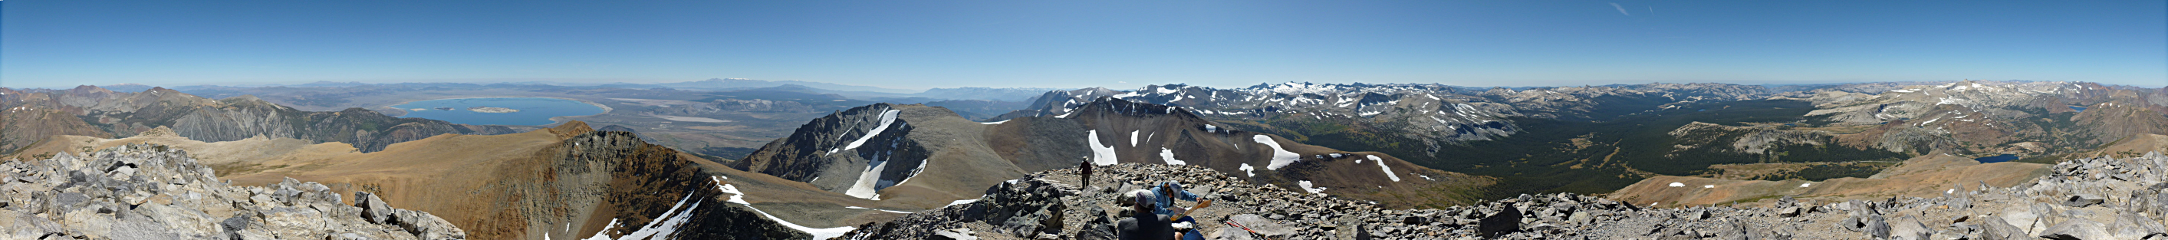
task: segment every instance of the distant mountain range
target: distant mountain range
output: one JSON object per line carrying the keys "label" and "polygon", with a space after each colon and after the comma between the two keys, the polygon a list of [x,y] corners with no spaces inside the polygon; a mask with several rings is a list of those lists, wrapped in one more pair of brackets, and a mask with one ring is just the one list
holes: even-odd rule
{"label": "distant mountain range", "polygon": [[[1772,87],[1729,84],[1637,84],[1582,87],[1472,88],[1430,84],[1332,84],[1286,83],[1227,89],[1179,85],[1157,85],[1135,90],[1087,89],[1049,92],[1033,100],[1030,108],[987,120],[1037,116],[1057,116],[1077,111],[1097,98],[1108,97],[1180,107],[1238,129],[1277,134],[1294,141],[1334,148],[1379,151],[1432,168],[1507,178],[1492,197],[1529,192],[1569,191],[1588,193],[1607,192],[1649,175],[1714,175],[1720,172],[1707,167],[1722,164],[1833,162],[1904,159],[1933,152],[1982,157],[2008,153],[2041,162],[2096,153],[2101,149],[2149,149],[2157,146],[2122,146],[2118,144],[2156,144],[2124,139],[2149,139],[2168,132],[2168,90],[2086,83],[1961,81],[1924,83],[1869,83]],[[1808,174],[1790,176],[1815,179],[1855,175]]]}
{"label": "distant mountain range", "polygon": [[[2047,163],[2093,156],[2130,157],[2168,147],[2168,90],[2074,82],[1971,81],[1770,86],[1726,84],[1631,84],[1573,87],[1476,88],[1431,84],[1263,84],[1237,89],[1161,84],[1133,90],[1094,88],[1069,90],[970,88],[928,90],[917,94],[968,96],[937,99],[898,93],[830,89],[796,82],[714,79],[666,89],[524,84],[380,84],[322,83],[269,87],[194,86],[182,91],[151,86],[134,92],[87,86],[70,89],[0,89],[0,156],[42,158],[137,142],[182,147],[226,179],[255,185],[290,177],[324,184],[336,191],[370,190],[398,206],[434,213],[478,238],[638,238],[655,234],[672,238],[784,238],[830,236],[918,211],[947,211],[980,200],[1014,180],[1051,181],[1032,174],[1084,165],[1131,163],[1197,166],[1216,174],[1157,173],[1233,177],[1216,183],[1240,183],[1403,208],[1439,208],[1535,193],[1608,193],[1637,200],[1711,204],[1773,198],[1775,193],[1915,192],[1921,189],[1891,188],[1900,180],[1830,180],[1871,186],[1796,186],[1832,179],[1903,176],[1907,179],[1963,177],[2011,184],[2040,174],[2047,164],[1980,165],[1967,159],[2008,154],[2019,162]],[[615,109],[606,114],[565,118],[556,126],[482,126],[380,114],[384,109],[343,108],[448,96],[453,93],[578,99]],[[1165,179],[1132,173],[1112,186],[1078,190],[1110,193]],[[1676,181],[1756,188],[1686,191]],[[1201,191],[1258,186],[1198,186]],[[1555,219],[1569,213],[1540,213]]]}
{"label": "distant mountain range", "polygon": [[1492,179],[1429,169],[1383,153],[1343,151],[1294,142],[1267,134],[1244,131],[1209,121],[1188,110],[1103,97],[1064,115],[1015,118],[999,122],[973,122],[941,109],[918,105],[878,104],[856,108],[811,121],[787,138],[776,140],[742,160],[727,164],[734,168],[812,184],[824,190],[869,199],[937,204],[977,195],[985,186],[1033,172],[1089,164],[1141,163],[1202,166],[1256,182],[1401,206],[1445,206],[1475,201],[1469,192],[1492,183]]}
{"label": "distant mountain range", "polygon": [[[857,99],[876,100],[898,100],[908,102],[920,102],[934,100],[977,100],[1022,101],[1055,88],[990,88],[986,87],[932,88],[924,91],[801,81],[773,81],[736,78],[716,78],[707,80],[671,83],[637,84],[629,83],[602,84],[596,87],[609,87],[635,89],[658,88],[711,91],[730,91],[756,89],[772,89],[821,93],[837,94]],[[907,100],[911,98],[925,99],[923,100]]]}
{"label": "distant mountain range", "polygon": [[214,100],[156,87],[137,92],[118,92],[92,86],[84,86],[66,90],[19,90],[0,88],[0,109],[5,109],[5,116],[0,116],[0,153],[10,153],[55,135],[76,135],[100,137],[126,137],[158,127],[171,127],[178,135],[202,141],[229,141],[258,136],[301,139],[319,142],[350,142],[364,152],[377,151],[390,144],[445,134],[498,134],[522,131],[533,127],[467,125],[427,119],[390,117],[357,107],[335,112],[302,111],[246,96]]}

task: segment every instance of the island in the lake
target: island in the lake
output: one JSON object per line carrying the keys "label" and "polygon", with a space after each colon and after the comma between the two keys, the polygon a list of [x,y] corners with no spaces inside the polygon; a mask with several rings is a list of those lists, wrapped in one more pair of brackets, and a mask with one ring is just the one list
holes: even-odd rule
{"label": "island in the lake", "polygon": [[492,107],[478,106],[468,108],[468,110],[476,112],[487,113],[511,113],[518,112],[521,110],[499,107]]}

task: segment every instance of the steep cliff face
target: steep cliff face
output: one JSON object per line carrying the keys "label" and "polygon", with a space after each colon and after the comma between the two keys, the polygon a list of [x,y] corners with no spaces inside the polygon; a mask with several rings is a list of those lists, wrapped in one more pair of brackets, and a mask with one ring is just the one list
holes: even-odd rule
{"label": "steep cliff face", "polygon": [[36,91],[0,90],[0,107],[23,113],[0,117],[0,130],[10,137],[0,138],[0,151],[11,151],[52,135],[80,135],[104,137],[126,137],[161,126],[169,127],[182,136],[203,141],[229,141],[258,136],[301,139],[322,142],[346,142],[365,152],[379,151],[390,144],[420,139],[441,134],[500,134],[532,130],[528,127],[484,126],[456,124],[435,120],[412,118],[396,118],[357,108],[334,112],[302,111],[246,96],[217,100],[206,99],[163,88],[154,88],[134,93],[115,92],[90,86],[61,91]]}
{"label": "steep cliff face", "polygon": [[[591,131],[566,139],[556,154],[554,172],[547,176],[558,180],[551,197],[563,201],[532,201],[541,204],[571,204],[562,209],[587,209],[588,212],[570,212],[574,218],[554,219],[542,217],[529,221],[528,230],[540,225],[547,235],[559,233],[547,228],[571,221],[581,232],[562,232],[567,239],[585,236],[605,236],[615,239],[641,239],[651,236],[660,239],[800,239],[809,237],[805,233],[787,228],[746,209],[730,204],[721,180],[702,173],[701,168],[683,154],[662,146],[647,144],[629,132]],[[600,195],[587,195],[585,191],[599,190]],[[581,206],[577,203],[591,203],[595,205]],[[588,229],[597,229],[586,235]]]}
{"label": "steep cliff face", "polygon": [[[789,137],[777,140],[750,155],[733,167],[748,171],[767,174],[795,181],[811,182],[830,190],[847,190],[853,187],[880,189],[888,186],[857,186],[861,176],[841,176],[851,174],[888,179],[872,180],[877,185],[884,181],[893,182],[907,177],[913,166],[918,166],[929,154],[920,143],[907,137],[915,128],[908,119],[900,118],[904,106],[883,103],[854,108],[810,121]],[[832,181],[814,181],[825,176]]]}

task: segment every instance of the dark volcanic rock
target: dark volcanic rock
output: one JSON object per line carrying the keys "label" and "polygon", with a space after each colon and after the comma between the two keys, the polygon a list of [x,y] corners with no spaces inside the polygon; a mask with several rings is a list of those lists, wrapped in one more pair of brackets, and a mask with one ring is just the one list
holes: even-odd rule
{"label": "dark volcanic rock", "polygon": [[1521,221],[1523,217],[1519,210],[1512,208],[1504,208],[1498,212],[1478,220],[1478,234],[1487,237],[1497,237],[1501,235],[1518,231],[1521,229]]}

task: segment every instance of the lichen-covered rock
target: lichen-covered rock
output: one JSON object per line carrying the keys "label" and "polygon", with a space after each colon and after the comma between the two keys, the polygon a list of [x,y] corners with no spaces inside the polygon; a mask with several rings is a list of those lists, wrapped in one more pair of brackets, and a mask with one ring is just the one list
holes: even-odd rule
{"label": "lichen-covered rock", "polygon": [[[95,239],[465,239],[465,232],[428,213],[389,208],[371,194],[359,193],[361,207],[343,205],[340,195],[321,184],[290,179],[267,186],[230,186],[216,179],[211,170],[173,147],[137,144],[120,146],[78,156],[64,153],[48,159],[21,159],[1,163],[0,196],[7,203],[0,208],[0,239],[80,238]],[[382,212],[395,212],[385,217]]]}

